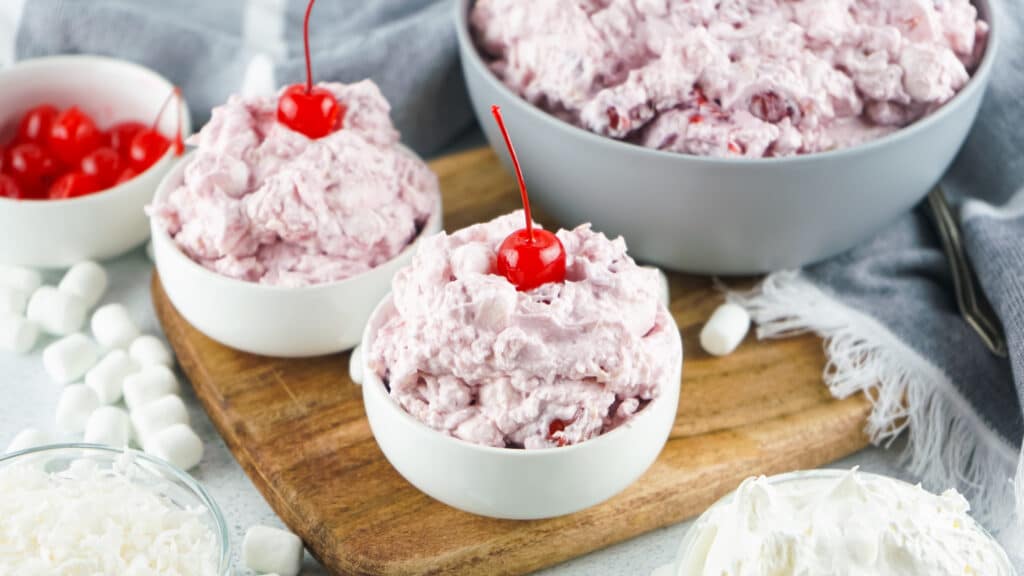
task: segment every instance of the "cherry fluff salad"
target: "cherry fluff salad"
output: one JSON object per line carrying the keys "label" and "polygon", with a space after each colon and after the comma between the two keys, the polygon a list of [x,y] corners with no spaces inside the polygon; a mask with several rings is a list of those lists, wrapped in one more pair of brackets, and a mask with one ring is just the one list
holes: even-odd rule
{"label": "cherry fluff salad", "polygon": [[535,449],[574,445],[612,430],[636,416],[668,386],[675,386],[682,350],[680,336],[661,298],[661,283],[657,270],[640,267],[627,255],[623,239],[612,240],[585,225],[553,234],[564,249],[564,279],[523,290],[498,270],[504,238],[515,237],[525,218],[520,211],[457,231],[428,238],[421,243],[411,265],[399,271],[393,282],[393,310],[383,320],[367,351],[368,365],[386,386],[392,399],[411,415],[433,429],[468,442],[495,447]]}
{"label": "cherry fluff salad", "polygon": [[270,285],[297,287],[342,280],[369,270],[394,258],[416,239],[431,214],[439,208],[439,186],[436,176],[422,161],[399,143],[400,137],[389,116],[390,107],[376,85],[368,80],[351,84],[321,83],[307,91],[308,98],[332,98],[337,102],[329,129],[311,136],[301,132],[303,116],[289,124],[281,119],[278,102],[307,95],[292,86],[274,97],[233,97],[213,111],[211,121],[187,143],[199,147],[184,171],[184,182],[148,209],[185,254],[204,267],[231,278]]}
{"label": "cherry fluff salad", "polygon": [[551,114],[597,134],[662,150],[702,156],[784,157],[848,147],[881,137],[919,120],[953,98],[967,82],[983,56],[989,28],[968,0],[569,0],[477,0],[469,18],[479,48],[495,73],[510,89]]}

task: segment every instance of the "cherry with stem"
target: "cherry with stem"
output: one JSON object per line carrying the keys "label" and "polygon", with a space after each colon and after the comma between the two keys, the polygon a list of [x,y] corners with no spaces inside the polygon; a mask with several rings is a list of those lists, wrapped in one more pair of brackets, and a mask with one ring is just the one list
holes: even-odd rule
{"label": "cherry with stem", "polygon": [[304,20],[304,38],[306,73],[306,84],[294,84],[286,88],[279,99],[277,113],[278,121],[292,130],[303,134],[312,139],[319,139],[342,127],[346,111],[346,107],[338,101],[332,92],[323,88],[314,87],[313,81],[309,35],[309,22],[315,0],[309,0]]}
{"label": "cherry with stem", "polygon": [[[133,170],[137,173],[143,172],[162,158],[172,143],[158,131],[159,122],[171,101],[181,101],[181,89],[175,86],[163,103],[151,127],[139,131],[133,136],[129,150],[129,157]],[[179,109],[176,134],[173,143],[175,155],[181,156],[184,151],[184,145],[182,131],[182,116]]]}
{"label": "cherry with stem", "polygon": [[515,231],[504,240],[499,248],[497,256],[497,267],[499,274],[507,279],[521,291],[528,291],[548,283],[564,283],[566,271],[566,255],[564,247],[556,235],[550,231],[534,228],[527,189],[520,165],[513,145],[503,119],[499,105],[492,107],[492,113],[503,136],[511,158],[519,185],[525,218],[525,228]]}

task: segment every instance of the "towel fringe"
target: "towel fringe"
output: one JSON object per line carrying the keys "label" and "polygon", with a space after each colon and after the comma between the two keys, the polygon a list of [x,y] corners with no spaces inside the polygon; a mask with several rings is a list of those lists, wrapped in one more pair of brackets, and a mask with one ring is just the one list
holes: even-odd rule
{"label": "towel fringe", "polygon": [[[1022,550],[1024,510],[1024,458],[980,420],[946,374],[896,338],[887,328],[871,317],[842,304],[795,271],[773,273],[751,292],[729,292],[726,298],[748,309],[757,325],[757,336],[761,339],[783,338],[811,331],[823,338],[827,362],[823,377],[832,394],[839,399],[862,393],[874,404],[865,429],[873,444],[889,447],[905,431],[908,441],[901,461],[929,490],[940,491],[955,486],[972,504],[975,518],[992,529],[1012,554]],[[1015,509],[1018,514],[1005,514]]]}

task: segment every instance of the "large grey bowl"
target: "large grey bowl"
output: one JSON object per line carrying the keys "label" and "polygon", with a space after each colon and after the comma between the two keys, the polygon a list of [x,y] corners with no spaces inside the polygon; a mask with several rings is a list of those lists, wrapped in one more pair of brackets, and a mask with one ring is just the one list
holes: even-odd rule
{"label": "large grey bowl", "polygon": [[602,232],[625,237],[635,258],[666,267],[695,273],[748,274],[801,266],[835,255],[870,237],[920,201],[948,168],[974,122],[993,68],[1001,27],[990,0],[976,0],[981,16],[993,26],[985,57],[969,84],[946,106],[923,120],[883,138],[853,148],[785,159],[715,159],[663,152],[605,138],[563,122],[528,103],[503,85],[480,57],[469,33],[468,16],[471,0],[457,2],[457,24],[462,64],[475,112],[491,144],[508,165],[503,142],[489,112],[493,103],[501,106],[521,160],[533,199],[564,226],[590,221]]}

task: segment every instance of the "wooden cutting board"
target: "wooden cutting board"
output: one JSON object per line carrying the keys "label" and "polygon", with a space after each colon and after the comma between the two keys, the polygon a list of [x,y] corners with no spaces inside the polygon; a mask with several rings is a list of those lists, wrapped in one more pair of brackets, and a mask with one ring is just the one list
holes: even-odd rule
{"label": "wooden cutting board", "polygon": [[[684,372],[678,417],[669,441],[655,464],[637,483],[606,503],[570,516],[542,521],[502,521],[473,516],[432,500],[402,479],[378,450],[365,417],[359,388],[347,378],[348,354],[301,360],[280,360],[235,352],[202,335],[178,315],[154,276],[152,294],[159,318],[185,372],[212,419],[243,468],[276,511],[323,564],[336,574],[444,574],[477,575],[520,574],[546,567],[695,515],[748,476],[817,467],[847,455],[867,445],[863,430],[869,406],[863,397],[834,401],[820,380],[825,361],[820,340],[810,336],[767,342],[748,341],[733,355],[723,359],[708,357],[697,344],[700,327],[722,299],[709,279],[670,273],[671,309],[682,331],[685,351]],[[443,158],[431,164],[441,178],[447,230],[454,230],[517,209],[519,201],[514,182],[488,148]]]}

